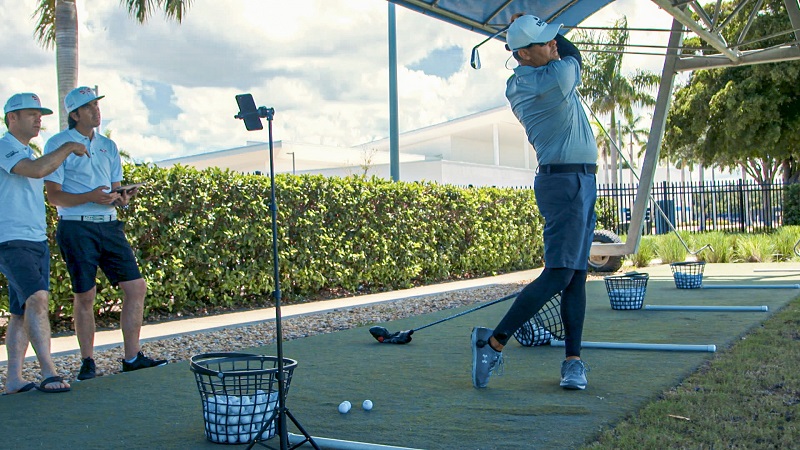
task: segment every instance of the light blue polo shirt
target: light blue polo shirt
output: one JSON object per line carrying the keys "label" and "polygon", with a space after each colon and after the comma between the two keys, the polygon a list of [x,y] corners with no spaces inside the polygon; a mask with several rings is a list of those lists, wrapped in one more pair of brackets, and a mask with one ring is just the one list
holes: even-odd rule
{"label": "light blue polo shirt", "polygon": [[0,140],[0,242],[5,242],[13,240],[22,240],[38,242],[46,241],[46,219],[45,204],[42,179],[30,178],[12,173],[14,166],[24,159],[33,159],[32,149],[18,141],[11,133],[6,133]]}
{"label": "light blue polo shirt", "polygon": [[[71,153],[66,159],[54,172],[45,177],[45,181],[61,184],[63,192],[74,194],[82,194],[93,190],[100,186],[106,186],[111,187],[113,182],[122,182],[123,175],[118,148],[114,142],[96,132],[91,140],[74,129],[69,129],[58,133],[49,139],[46,144],[44,150],[46,154],[54,151],[64,144],[71,141],[81,143],[89,150],[91,157],[79,157]],[[117,212],[113,205],[103,205],[91,202],[71,207],[57,207],[58,215],[109,215]]]}
{"label": "light blue polo shirt", "polygon": [[577,93],[577,88],[580,83],[580,65],[574,57],[566,57],[560,60],[552,61],[542,67],[519,66],[514,69],[514,73],[507,82],[506,96],[510,103],[513,112],[524,127],[530,143],[535,147],[539,164],[596,164],[598,153],[594,136]]}

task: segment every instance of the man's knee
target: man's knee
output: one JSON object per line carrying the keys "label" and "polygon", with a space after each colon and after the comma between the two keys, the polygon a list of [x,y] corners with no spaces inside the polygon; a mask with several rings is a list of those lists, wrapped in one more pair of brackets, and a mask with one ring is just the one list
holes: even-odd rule
{"label": "man's knee", "polygon": [[47,315],[49,312],[49,296],[48,291],[42,290],[36,292],[26,299],[25,306],[25,310],[26,314],[43,315]]}
{"label": "man's knee", "polygon": [[93,310],[94,303],[96,295],[96,288],[93,288],[88,291],[74,294],[74,309],[82,311],[89,310]]}
{"label": "man's knee", "polygon": [[143,278],[139,278],[139,279],[122,282],[119,283],[120,288],[122,289],[125,295],[126,299],[142,299],[145,297],[147,290],[147,286],[146,282]]}

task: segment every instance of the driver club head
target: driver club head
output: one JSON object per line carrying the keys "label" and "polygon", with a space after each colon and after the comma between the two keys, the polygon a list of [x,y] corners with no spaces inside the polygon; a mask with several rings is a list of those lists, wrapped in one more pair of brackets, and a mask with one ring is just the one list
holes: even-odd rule
{"label": "driver club head", "polygon": [[470,64],[472,68],[477,70],[481,68],[481,64],[478,50],[477,46],[472,49]]}
{"label": "driver club head", "polygon": [[374,326],[369,329],[369,331],[372,335],[378,342],[383,343],[387,339],[391,337],[391,335],[387,329],[383,327],[378,326]]}

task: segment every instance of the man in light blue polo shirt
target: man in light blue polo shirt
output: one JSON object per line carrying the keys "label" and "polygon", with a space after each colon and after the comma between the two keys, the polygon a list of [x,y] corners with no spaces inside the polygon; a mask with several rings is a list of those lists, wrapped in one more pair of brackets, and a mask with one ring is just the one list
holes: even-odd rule
{"label": "man in light blue polo shirt", "polygon": [[[7,326],[6,339],[8,363],[5,393],[12,394],[29,391],[34,388],[50,393],[70,391],[70,385],[58,374],[50,354],[49,289],[50,255],[46,232],[46,216],[42,177],[52,172],[72,153],[78,157],[86,154],[86,147],[76,143],[66,143],[45,156],[36,159],[28,143],[40,133],[42,115],[52,115],[51,109],[43,108],[37,95],[30,93],[20,93],[12,96],[4,106],[4,120],[8,131],[0,140],[0,271],[8,280],[10,319]],[[29,341],[35,350],[44,380],[39,385],[23,380],[22,369]]]}
{"label": "man in light blue polo shirt", "polygon": [[143,318],[143,311],[147,285],[140,272],[132,249],[124,233],[124,223],[117,220],[116,207],[126,208],[130,199],[137,194],[136,188],[127,191],[115,192],[121,185],[123,175],[120,155],[116,144],[111,140],[94,132],[101,122],[98,97],[90,87],[79,87],[69,92],[65,98],[69,128],[53,136],[45,145],[45,154],[50,152],[67,142],[78,142],[89,148],[91,160],[69,157],[51,174],[45,178],[48,200],[57,207],[59,216],[56,238],[70,274],[74,298],[74,324],[80,348],[82,363],[77,379],[86,380],[96,377],[96,365],[93,359],[95,324],[96,275],[99,266],[112,284],[118,285],[123,293],[123,304],[120,319],[124,343],[123,372],[164,365],[168,361],[151,359],[142,353],[139,339]]}
{"label": "man in light blue polo shirt", "polygon": [[555,295],[561,292],[561,310],[565,336],[565,359],[561,364],[560,386],[566,389],[584,390],[587,385],[586,375],[587,367],[580,357],[586,301],[585,285],[595,222],[597,146],[591,128],[578,96],[577,88],[581,81],[582,60],[578,49],[559,33],[561,24],[549,24],[535,16],[518,14],[512,17],[512,23],[507,32],[507,46],[519,64],[507,82],[506,94],[513,112],[524,127],[529,141],[534,147],[540,164],[534,182],[537,205],[545,221],[543,232],[544,248],[544,269],[539,277],[523,289],[495,329],[476,327],[472,333],[473,367],[471,371],[475,388],[486,388],[491,374],[502,366],[502,350],[512,335]]}

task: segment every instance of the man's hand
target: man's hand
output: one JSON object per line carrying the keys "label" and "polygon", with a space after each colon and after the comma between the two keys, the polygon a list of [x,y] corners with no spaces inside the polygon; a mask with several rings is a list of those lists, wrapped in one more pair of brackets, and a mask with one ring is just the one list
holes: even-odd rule
{"label": "man's hand", "polygon": [[94,203],[101,204],[111,205],[118,201],[121,197],[119,193],[104,192],[110,188],[107,186],[100,186],[87,193],[87,197],[89,201]]}
{"label": "man's hand", "polygon": [[126,190],[119,193],[120,197],[114,204],[118,206],[123,206],[123,207],[127,206],[130,200],[138,194],[138,187],[134,187],[133,189]]}
{"label": "man's hand", "polygon": [[510,24],[514,22],[514,21],[520,17],[524,16],[526,14],[524,12],[520,13],[517,13],[511,16]]}
{"label": "man's hand", "polygon": [[87,157],[91,157],[89,153],[87,148],[82,144],[74,141],[70,141],[62,145],[57,151],[63,149],[68,151],[73,154],[80,157],[81,156],[86,155]]}

